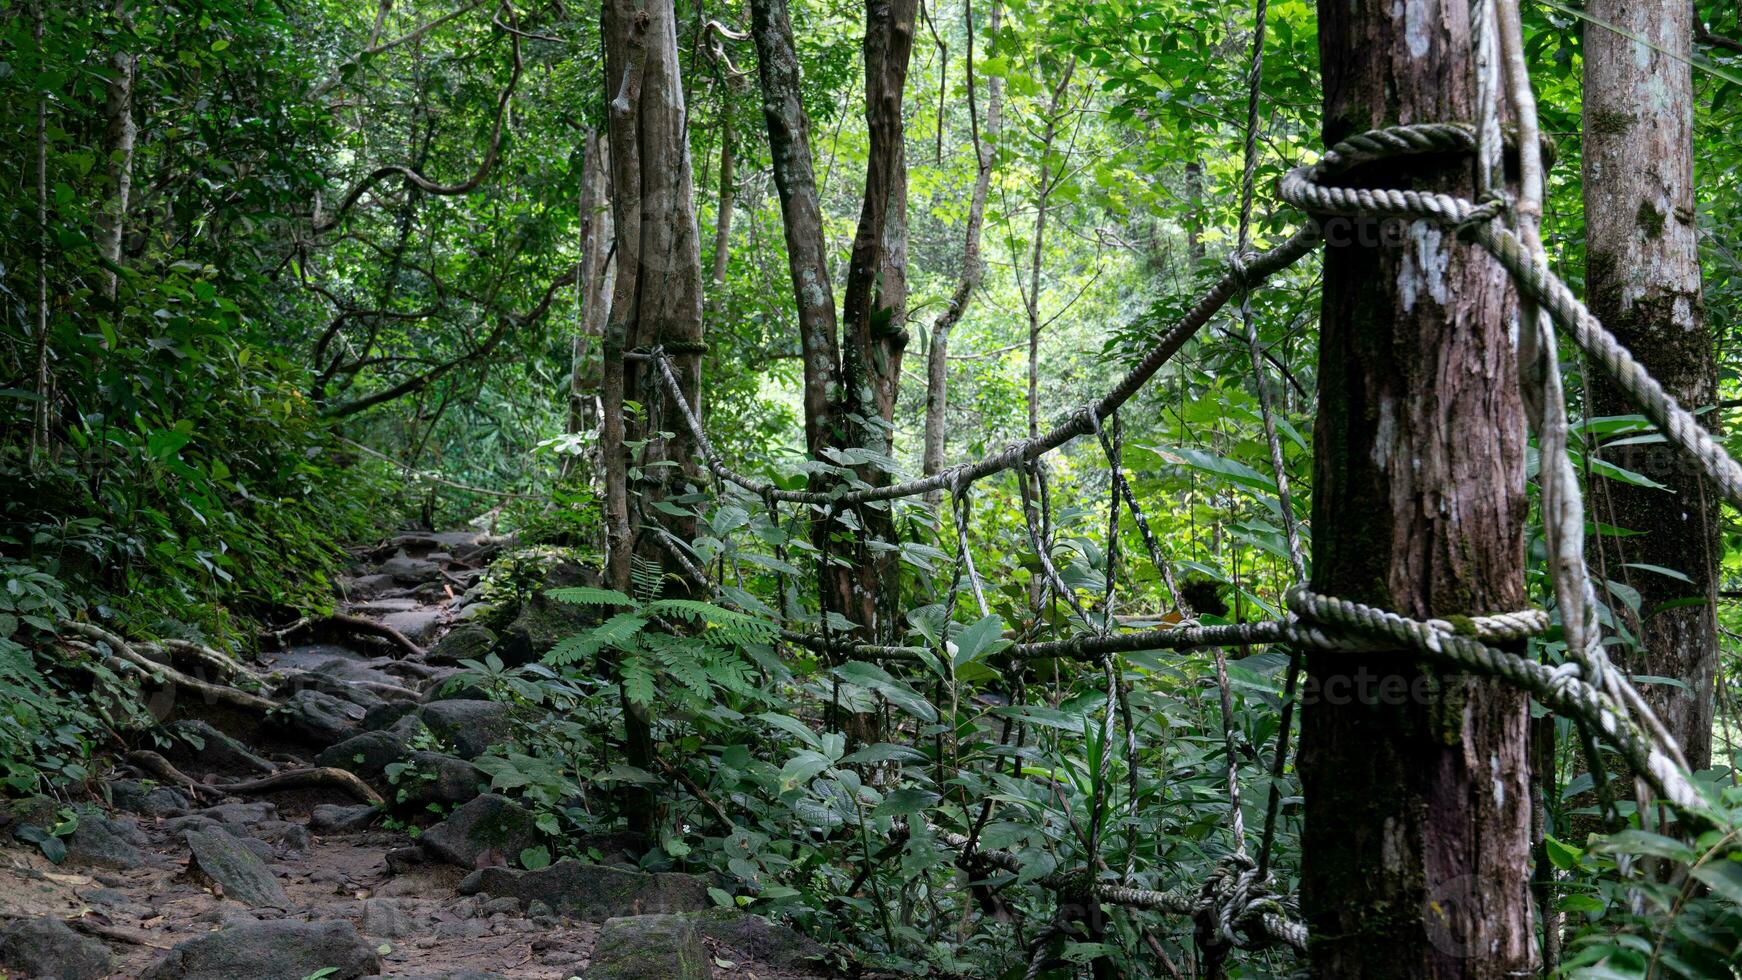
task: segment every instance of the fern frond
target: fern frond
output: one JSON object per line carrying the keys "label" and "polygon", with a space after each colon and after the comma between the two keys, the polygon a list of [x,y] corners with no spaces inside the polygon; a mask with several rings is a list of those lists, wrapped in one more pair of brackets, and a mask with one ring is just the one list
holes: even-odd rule
{"label": "fern frond", "polygon": [[616,614],[593,630],[589,638],[601,646],[607,646],[622,650],[633,649],[632,642],[649,622],[644,616],[636,613],[625,612]]}
{"label": "fern frond", "polygon": [[652,706],[656,695],[656,688],[653,675],[646,663],[634,657],[623,661],[620,666],[620,676],[625,696],[633,703],[645,706]]}
{"label": "fern frond", "polygon": [[569,637],[559,642],[542,657],[544,662],[553,666],[565,666],[594,656],[602,646],[591,634]]}
{"label": "fern frond", "polygon": [[644,610],[650,616],[671,615],[720,630],[719,640],[731,646],[771,642],[779,637],[779,624],[744,613],[702,601],[683,599],[670,599],[652,603]]}
{"label": "fern frond", "polygon": [[645,558],[639,555],[630,555],[631,579],[637,600],[642,603],[648,603],[658,598],[663,589],[663,569],[660,563]]}
{"label": "fern frond", "polygon": [[547,590],[546,596],[555,600],[577,605],[633,605],[631,598],[617,590],[592,587],[570,587]]}

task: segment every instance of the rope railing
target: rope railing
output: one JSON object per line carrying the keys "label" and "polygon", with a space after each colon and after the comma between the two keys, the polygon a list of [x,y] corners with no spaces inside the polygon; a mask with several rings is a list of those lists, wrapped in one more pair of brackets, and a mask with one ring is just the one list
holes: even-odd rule
{"label": "rope railing", "polygon": [[728,466],[710,440],[692,406],[687,400],[663,350],[628,352],[625,357],[651,361],[658,369],[667,392],[674,398],[709,470],[717,477],[767,499],[784,502],[841,506],[911,497],[972,482],[1018,466],[1081,436],[1093,434],[1097,420],[1107,418],[1136,394],[1161,367],[1245,286],[1256,286],[1311,252],[1320,241],[1316,228],[1303,228],[1272,249],[1248,257],[1241,275],[1230,271],[1201,295],[1191,309],[1150,348],[1120,381],[1095,403],[1081,407],[1047,433],[1014,444],[993,455],[946,469],[928,477],[875,487],[852,488],[845,485],[827,492],[788,490],[744,474]]}
{"label": "rope railing", "polygon": [[[1289,562],[1298,584],[1288,594],[1286,619],[1226,625],[1187,624],[1115,635],[1107,626],[1066,639],[1015,642],[1002,654],[1016,661],[1067,659],[1103,665],[1109,675],[1104,737],[1110,740],[1119,681],[1111,665],[1113,656],[1145,651],[1213,649],[1226,738],[1231,736],[1232,701],[1224,648],[1286,642],[1292,649],[1259,860],[1247,856],[1234,753],[1229,751],[1228,787],[1234,847],[1195,894],[1141,889],[1099,879],[1093,869],[1044,875],[1038,885],[1111,904],[1197,918],[1206,952],[1279,943],[1304,953],[1308,934],[1289,904],[1272,892],[1268,868],[1300,651],[1397,652],[1452,671],[1500,680],[1606,742],[1658,796],[1696,825],[1724,822],[1693,785],[1681,748],[1627,678],[1606,660],[1578,537],[1583,531],[1582,499],[1565,463],[1565,408],[1549,327],[1530,311],[1539,309],[1609,373],[1667,439],[1692,457],[1730,505],[1742,509],[1742,466],[1628,352],[1550,268],[1534,237],[1533,218],[1515,232],[1503,222],[1509,207],[1488,176],[1481,203],[1438,191],[1335,186],[1328,181],[1365,163],[1427,153],[1477,153],[1490,167],[1499,155],[1494,130],[1500,86],[1486,9],[1479,29],[1483,134],[1463,124],[1432,123],[1377,129],[1331,146],[1317,165],[1291,169],[1279,183],[1280,198],[1312,215],[1429,220],[1484,248],[1508,273],[1535,327],[1521,342],[1520,389],[1544,449],[1545,521],[1553,522],[1553,581],[1569,639],[1567,664],[1540,663],[1509,649],[1545,632],[1550,618],[1541,610],[1423,620],[1312,591],[1307,576],[1250,301],[1253,288],[1310,252],[1320,239],[1314,222],[1262,254],[1249,251],[1265,3],[1259,0],[1254,32],[1238,244],[1229,268],[1103,397],[1075,411],[1047,433],[924,478],[875,487],[846,481],[826,491],[788,490],[732,469],[720,456],[683,393],[663,349],[631,353],[656,367],[714,477],[759,495],[778,520],[778,501],[822,506],[826,523],[841,507],[949,490],[958,543],[944,634],[955,611],[964,571],[984,616],[986,604],[967,544],[967,490],[975,480],[1023,466],[1081,436],[1095,435],[1114,473],[1109,535],[1118,534],[1118,502],[1123,499],[1170,593],[1180,594],[1102,425],[1232,299],[1239,297],[1245,344],[1254,361],[1267,446],[1280,494]],[[821,635],[783,629],[784,641],[820,653],[872,660],[925,663],[938,652],[925,647],[851,642],[831,635],[825,614]],[[963,861],[1021,874],[1022,859],[1005,851],[974,851],[975,838],[933,827],[934,838],[963,852]],[[1048,559],[1024,481],[1024,520],[1050,586],[1089,627],[1089,616]],[[1097,863],[1100,803],[1097,799],[1088,858]],[[1527,188],[1520,207],[1530,211],[1537,200]]]}

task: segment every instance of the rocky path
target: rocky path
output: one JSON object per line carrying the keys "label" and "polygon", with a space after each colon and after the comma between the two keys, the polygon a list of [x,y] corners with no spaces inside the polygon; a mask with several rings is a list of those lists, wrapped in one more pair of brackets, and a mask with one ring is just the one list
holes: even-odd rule
{"label": "rocky path", "polygon": [[[526,656],[538,624],[520,624],[501,639],[465,622],[479,575],[503,542],[480,534],[406,534],[360,557],[339,617],[285,631],[255,665],[278,707],[261,717],[176,690],[159,693],[171,737],[153,751],[134,752],[106,783],[104,805],[76,807],[44,798],[14,802],[0,819],[0,978],[143,978],[151,980],[339,980],[373,976],[454,980],[579,977],[594,980],[736,977],[784,980],[825,976],[826,950],[786,928],[745,913],[711,909],[706,878],[641,870],[636,839],[621,833],[579,842],[599,863],[564,861],[533,871],[519,869],[519,852],[540,842],[531,813],[487,790],[489,778],[471,761],[509,733],[505,706],[440,690],[458,661],[493,650]],[[414,836],[402,827],[433,806],[441,818]],[[386,773],[405,764],[417,775],[394,783]],[[393,799],[394,821],[370,797]]]}

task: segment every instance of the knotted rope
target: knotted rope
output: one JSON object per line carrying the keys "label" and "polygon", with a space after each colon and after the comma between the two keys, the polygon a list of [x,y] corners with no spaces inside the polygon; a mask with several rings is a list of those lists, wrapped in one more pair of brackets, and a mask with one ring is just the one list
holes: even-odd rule
{"label": "knotted rope", "polygon": [[1641,730],[1626,710],[1605,692],[1583,678],[1578,664],[1545,665],[1488,644],[1519,641],[1546,630],[1549,617],[1538,609],[1481,616],[1419,621],[1371,606],[1314,592],[1300,585],[1288,593],[1289,617],[1284,628],[1288,641],[1330,651],[1357,652],[1405,648],[1425,660],[1460,671],[1499,678],[1531,694],[1544,705],[1603,734],[1629,764],[1648,781],[1657,794],[1692,816],[1711,820],[1707,805],[1688,779],[1685,766],[1657,740]]}

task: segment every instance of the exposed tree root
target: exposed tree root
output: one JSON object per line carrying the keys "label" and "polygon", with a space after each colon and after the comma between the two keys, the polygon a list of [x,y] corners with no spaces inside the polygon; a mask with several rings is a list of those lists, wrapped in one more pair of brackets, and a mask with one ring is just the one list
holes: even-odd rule
{"label": "exposed tree root", "polygon": [[190,676],[168,665],[147,657],[122,638],[93,624],[67,620],[59,626],[60,631],[106,645],[114,655],[133,664],[151,675],[158,677],[185,691],[198,693],[213,703],[219,703],[264,714],[277,706],[272,700],[225,685],[216,684]]}
{"label": "exposed tree root", "polygon": [[317,619],[305,617],[281,629],[269,631],[263,634],[282,643],[290,636],[306,632],[325,631],[354,636],[361,635],[387,640],[408,656],[422,657],[426,650],[394,628],[362,617],[339,613]]}
{"label": "exposed tree root", "polygon": [[313,787],[330,787],[344,790],[363,803],[378,804],[384,802],[382,796],[351,772],[333,767],[317,767],[285,771],[261,778],[226,785],[220,788],[225,794],[249,793]]}
{"label": "exposed tree root", "polygon": [[220,797],[223,793],[217,788],[200,783],[178,769],[159,753],[148,750],[136,750],[125,754],[126,761],[141,771],[166,783],[182,789],[194,796]]}

